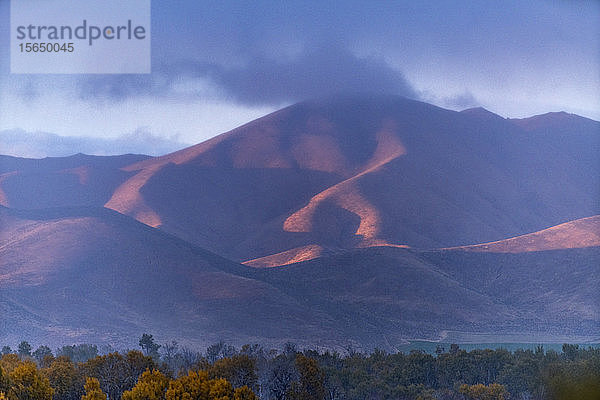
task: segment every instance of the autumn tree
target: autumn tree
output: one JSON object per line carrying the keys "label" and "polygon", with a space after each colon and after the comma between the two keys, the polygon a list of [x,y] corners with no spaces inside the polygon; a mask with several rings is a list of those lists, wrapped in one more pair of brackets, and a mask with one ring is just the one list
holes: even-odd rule
{"label": "autumn tree", "polygon": [[466,395],[468,399],[479,400],[506,400],[509,398],[509,394],[504,386],[496,383],[493,383],[487,386],[482,384],[470,385],[465,384],[461,385],[459,389],[459,393]]}
{"label": "autumn tree", "polygon": [[230,383],[226,380],[222,378],[212,379],[208,381],[209,391],[209,395],[208,400],[230,400],[233,396],[233,389]]}
{"label": "autumn tree", "polygon": [[161,400],[165,398],[165,395],[168,388],[170,380],[158,370],[146,370],[140,377],[134,387],[129,391],[125,391],[122,396],[122,400]]}
{"label": "autumn tree", "polygon": [[88,377],[84,386],[85,394],[81,398],[81,400],[107,400],[107,395],[101,390],[99,381],[95,378],[90,378]]}
{"label": "autumn tree", "polygon": [[13,353],[9,354],[7,354],[3,355],[0,359],[0,367],[4,368],[5,373],[10,374],[19,364],[20,366],[21,361],[18,355]]}
{"label": "autumn tree", "polygon": [[247,386],[243,386],[234,390],[234,400],[259,400],[255,393],[248,387]]}
{"label": "autumn tree", "polygon": [[213,365],[208,368],[209,378],[223,378],[230,382],[234,388],[238,388],[245,386],[255,390],[258,379],[256,372],[255,360],[245,354],[241,354],[230,357],[223,358],[215,361]]}
{"label": "autumn tree", "polygon": [[48,379],[41,374],[34,362],[29,360],[20,363],[9,375],[10,383],[10,387],[6,395],[9,400],[51,400],[53,396],[54,392]]}
{"label": "autumn tree", "polygon": [[208,400],[209,398],[210,390],[208,374],[206,371],[191,371],[186,375],[182,376],[171,382],[166,393],[166,400],[178,400],[195,399]]}
{"label": "autumn tree", "polygon": [[7,374],[4,370],[0,364],[0,394],[4,395],[9,390],[10,386],[9,380]]}
{"label": "autumn tree", "polygon": [[83,394],[84,379],[75,365],[70,359],[64,356],[60,356],[52,361],[47,368],[42,369],[42,373],[49,379],[51,385],[55,391],[55,398],[62,400],[80,400]]}

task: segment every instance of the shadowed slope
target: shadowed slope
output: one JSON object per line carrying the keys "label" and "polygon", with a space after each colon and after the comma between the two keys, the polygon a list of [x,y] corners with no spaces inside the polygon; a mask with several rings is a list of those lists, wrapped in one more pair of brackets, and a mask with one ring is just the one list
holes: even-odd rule
{"label": "shadowed slope", "polygon": [[593,338],[600,326],[600,297],[597,288],[600,283],[600,247],[556,251],[534,252],[519,255],[509,254],[476,253],[454,250],[423,252],[386,246],[360,249],[321,257],[292,265],[257,270],[258,276],[287,293],[333,315],[362,342],[373,346],[383,342],[388,349],[408,338],[436,339],[452,332],[451,337],[469,338],[484,333],[494,335],[499,342],[508,336],[525,341],[557,341],[576,338]]}
{"label": "shadowed slope", "polygon": [[454,250],[443,250],[421,253],[421,258],[434,264],[451,278],[468,285],[483,295],[492,297],[513,310],[513,317],[502,321],[502,330],[497,332],[520,331],[537,332],[555,341],[579,335],[587,336],[590,340],[600,330],[600,293],[597,289],[600,285],[600,246],[583,248],[546,251],[535,251],[524,253],[501,253]]}
{"label": "shadowed slope", "polygon": [[203,345],[223,339],[238,343],[254,342],[258,338],[267,342],[279,342],[288,337],[299,338],[306,336],[318,337],[331,325],[328,317],[313,312],[304,305],[266,283],[253,279],[248,273],[248,268],[224,259],[106,209],[60,209],[22,212],[0,209],[0,305],[1,309],[0,336],[7,343],[26,339],[51,345],[69,342],[102,342],[130,346],[141,333],[150,331],[163,338],[181,339],[185,342]]}
{"label": "shadowed slope", "polygon": [[42,159],[28,159],[6,156],[0,156],[0,205],[21,209],[31,209],[53,207],[92,206],[102,206],[111,196],[116,187],[132,175],[120,169],[125,166],[138,161],[148,159],[148,156],[138,155],[106,156],[91,156],[79,154],[68,157],[50,157]]}

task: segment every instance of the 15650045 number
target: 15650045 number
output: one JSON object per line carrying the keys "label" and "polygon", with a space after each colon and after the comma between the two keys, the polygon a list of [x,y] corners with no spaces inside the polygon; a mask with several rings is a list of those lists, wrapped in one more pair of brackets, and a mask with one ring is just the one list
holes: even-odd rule
{"label": "15650045 number", "polygon": [[49,52],[73,52],[74,48],[73,43],[45,43],[20,43],[19,46],[21,52]]}

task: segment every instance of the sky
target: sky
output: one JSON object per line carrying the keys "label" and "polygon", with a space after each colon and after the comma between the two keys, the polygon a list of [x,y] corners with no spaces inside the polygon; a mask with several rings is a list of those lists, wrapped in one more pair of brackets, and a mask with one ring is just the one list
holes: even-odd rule
{"label": "sky", "polygon": [[[600,120],[600,0],[412,1],[245,1],[153,0],[151,33],[152,53],[152,73],[119,75],[32,75],[10,74],[9,33],[9,0],[0,0],[0,153],[36,157],[84,152],[98,154],[137,152],[158,155],[202,141],[295,102],[345,91],[397,94],[456,110],[481,106],[505,117],[519,118],[552,111],[565,111]],[[63,147],[51,146],[53,139],[62,140]]]}

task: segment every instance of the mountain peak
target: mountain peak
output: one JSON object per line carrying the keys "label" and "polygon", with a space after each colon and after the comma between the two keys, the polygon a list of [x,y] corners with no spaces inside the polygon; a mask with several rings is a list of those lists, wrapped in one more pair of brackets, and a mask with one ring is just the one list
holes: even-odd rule
{"label": "mountain peak", "polygon": [[504,120],[505,119],[501,116],[486,109],[482,107],[472,107],[474,108],[470,108],[460,111],[461,114],[470,115],[479,118],[489,118],[500,119]]}

